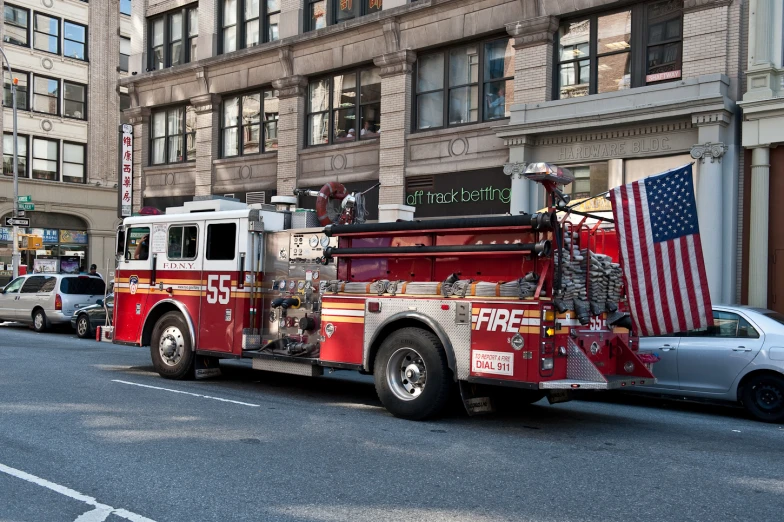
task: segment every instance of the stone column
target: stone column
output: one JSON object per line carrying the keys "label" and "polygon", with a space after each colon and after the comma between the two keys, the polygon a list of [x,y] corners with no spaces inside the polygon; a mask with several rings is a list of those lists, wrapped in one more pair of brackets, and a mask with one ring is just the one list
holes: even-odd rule
{"label": "stone column", "polygon": [[407,162],[406,134],[411,124],[411,74],[413,64],[416,60],[416,54],[410,50],[399,50],[382,55],[374,59],[374,64],[381,68],[381,112],[382,116],[381,127],[379,166],[379,177],[380,185],[379,203],[386,205],[403,205],[405,201],[405,170]]}
{"label": "stone column", "polygon": [[514,103],[527,103],[547,101],[552,100],[553,88],[553,36],[559,26],[559,18],[550,16],[541,16],[525,20],[506,24],[507,31],[515,40],[514,46],[515,50]]}
{"label": "stone column", "polygon": [[750,223],[749,253],[748,272],[749,276],[748,287],[748,304],[757,307],[767,308],[768,286],[768,246],[769,236],[768,227],[770,194],[769,190],[770,162],[770,151],[768,146],[761,146],[752,149],[751,178]]}
{"label": "stone column", "polygon": [[724,301],[722,292],[723,262],[723,237],[722,216],[723,210],[722,195],[722,158],[727,149],[726,144],[706,142],[692,147],[690,156],[700,162],[699,175],[699,182],[697,186],[696,200],[698,216],[700,223],[700,235],[707,278],[712,302],[716,303]]}
{"label": "stone column", "polygon": [[213,160],[219,158],[220,96],[213,94],[206,94],[193,97],[190,101],[196,112],[196,155],[195,196],[208,196],[212,194],[212,166]]}
{"label": "stone column", "polygon": [[305,133],[303,129],[306,124],[305,119],[305,99],[308,83],[306,77],[298,75],[291,75],[272,81],[273,88],[279,90],[279,105],[277,166],[277,194],[281,196],[289,196],[293,194],[293,189],[296,188],[299,171],[299,162],[298,153],[303,147]]}
{"label": "stone column", "polygon": [[129,65],[129,73],[144,73],[147,69],[147,58],[146,54],[147,44],[147,26],[146,15],[148,0],[133,0],[131,4],[131,35]]}
{"label": "stone column", "polygon": [[217,43],[220,33],[217,23],[219,19],[218,12],[220,2],[217,0],[199,0],[198,5],[198,18],[199,34],[197,44],[197,59],[200,60],[211,57],[216,56],[218,47]]}
{"label": "stone column", "polygon": [[133,107],[124,111],[130,123],[133,127],[133,180],[132,211],[136,212],[142,207],[142,193],[144,188],[143,171],[144,166],[149,165],[149,130],[150,110],[145,107]]}

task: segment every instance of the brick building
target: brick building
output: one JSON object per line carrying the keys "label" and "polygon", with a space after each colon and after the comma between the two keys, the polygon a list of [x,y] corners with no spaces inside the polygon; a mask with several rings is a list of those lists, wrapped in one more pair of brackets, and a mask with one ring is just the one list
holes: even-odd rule
{"label": "brick building", "polygon": [[[595,193],[667,168],[696,161],[695,178],[713,301],[736,302],[741,290],[739,242],[743,216],[737,212],[744,180],[737,102],[742,96],[748,6],[746,0],[553,1],[535,0],[133,0],[130,76],[119,83],[130,92],[132,107],[125,112],[134,127],[134,206],[170,207],[197,196],[226,195],[250,202],[268,200],[272,194],[290,195],[293,188],[317,188],[327,181],[339,180],[355,191],[380,183],[376,196],[385,216],[401,215],[414,206],[416,218],[508,212],[511,179],[502,172],[507,162],[549,161],[573,168],[578,180],[569,188],[574,198]],[[520,209],[533,212],[544,204],[541,192],[517,179],[524,196]]]}
{"label": "brick building", "polygon": [[[44,250],[23,252],[22,262],[32,271],[38,259],[58,260],[63,256],[78,257],[83,269],[95,262],[103,273],[107,260],[113,258],[114,230],[117,223],[117,131],[121,115],[117,81],[124,73],[119,70],[121,48],[117,32],[130,35],[130,0],[0,0],[4,15],[0,30],[3,49],[19,82],[17,101],[18,115],[19,195],[31,196],[35,210],[26,214],[31,220],[31,232],[44,237]],[[11,215],[13,207],[13,155],[11,80],[3,64],[4,92],[2,118],[3,132],[3,174],[0,178],[0,217]],[[0,285],[10,278],[11,230],[0,226]]]}

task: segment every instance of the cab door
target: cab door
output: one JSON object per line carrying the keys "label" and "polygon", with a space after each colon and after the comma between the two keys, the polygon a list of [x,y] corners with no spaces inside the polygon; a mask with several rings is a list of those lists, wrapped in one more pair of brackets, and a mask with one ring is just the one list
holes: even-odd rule
{"label": "cab door", "polygon": [[202,284],[204,289],[200,301],[200,316],[197,349],[218,352],[232,352],[234,337],[237,279],[239,275],[238,235],[239,229],[239,219],[223,219],[221,220],[206,220],[205,225],[206,231],[202,249]]}
{"label": "cab door", "polygon": [[678,365],[678,350],[681,339],[676,335],[674,336],[667,336],[649,337],[641,338],[639,344],[640,352],[649,352],[658,355],[659,361],[652,365],[652,372],[656,379],[656,385],[652,387],[659,389],[665,388],[677,390],[679,386]]}
{"label": "cab door", "polygon": [[146,316],[147,298],[149,294],[152,271],[152,256],[150,252],[150,225],[135,225],[126,229],[123,259],[119,264],[115,277],[115,290],[116,310],[114,330],[114,340],[123,343],[136,343],[140,340],[142,324]]}

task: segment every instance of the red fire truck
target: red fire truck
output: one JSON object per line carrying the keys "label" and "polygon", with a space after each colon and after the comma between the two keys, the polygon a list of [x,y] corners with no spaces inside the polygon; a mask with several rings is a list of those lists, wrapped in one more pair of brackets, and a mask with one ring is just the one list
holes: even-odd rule
{"label": "red fire truck", "polygon": [[[638,356],[636,339],[630,335],[617,282],[609,281],[618,252],[614,232],[599,221],[559,217],[557,184],[569,182],[566,170],[548,165],[529,168],[529,177],[545,184],[554,202],[547,212],[526,215],[372,223],[322,224],[331,220],[322,203],[335,204],[335,196],[351,199],[337,183],[319,193],[319,212],[250,205],[224,199],[194,201],[161,214],[126,218],[118,232],[118,266],[115,278],[113,343],[149,347],[154,367],[161,376],[174,379],[215,375],[220,358],[250,358],[254,369],[315,377],[327,369],[353,370],[373,375],[380,401],[395,416],[422,420],[442,411],[456,383],[470,414],[491,410],[493,392],[500,387],[515,387],[519,401],[533,402],[547,396],[552,402],[566,400],[574,390],[613,389],[653,383],[648,362]],[[602,290],[605,301],[614,290],[620,311],[610,302],[590,302],[592,289]]]}

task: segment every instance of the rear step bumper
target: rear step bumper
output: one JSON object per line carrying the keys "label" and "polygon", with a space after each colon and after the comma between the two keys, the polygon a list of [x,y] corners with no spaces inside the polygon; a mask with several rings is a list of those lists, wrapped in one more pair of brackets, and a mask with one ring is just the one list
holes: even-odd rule
{"label": "rear step bumper", "polygon": [[593,381],[573,379],[566,379],[542,382],[539,383],[539,389],[573,390],[577,389],[584,390],[610,390],[636,386],[650,386],[655,384],[655,379],[647,378],[620,376],[622,375],[613,375],[609,376],[603,376],[604,381]]}

